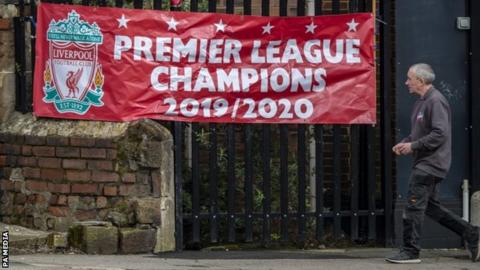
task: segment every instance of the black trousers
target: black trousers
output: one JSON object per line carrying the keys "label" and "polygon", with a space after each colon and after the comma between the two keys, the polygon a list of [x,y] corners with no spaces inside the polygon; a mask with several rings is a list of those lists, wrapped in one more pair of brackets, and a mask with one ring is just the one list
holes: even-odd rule
{"label": "black trousers", "polygon": [[419,244],[421,234],[424,221],[425,214],[442,225],[448,228],[464,238],[471,234],[476,229],[460,217],[449,210],[442,206],[438,200],[438,192],[439,182],[443,179],[429,174],[421,170],[413,169],[409,181],[408,196],[407,198],[408,202],[404,211],[403,222],[403,250],[413,255],[419,255],[421,248]]}

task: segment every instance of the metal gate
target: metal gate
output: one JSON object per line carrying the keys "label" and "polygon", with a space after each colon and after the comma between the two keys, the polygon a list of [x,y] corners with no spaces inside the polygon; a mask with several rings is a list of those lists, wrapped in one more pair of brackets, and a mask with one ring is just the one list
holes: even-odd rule
{"label": "metal gate", "polygon": [[[305,243],[324,243],[341,239],[390,245],[392,237],[392,203],[391,106],[391,53],[390,48],[391,38],[389,24],[391,10],[389,1],[357,0],[294,0],[242,0],[191,0],[184,3],[183,8],[195,12],[201,11],[283,16],[292,15],[304,16],[309,10],[315,15],[355,12],[374,12],[377,16],[377,36],[378,126],[356,125],[279,125],[255,124],[241,125],[225,124],[171,123],[175,144],[176,239],[177,249],[181,250],[186,244],[236,242],[252,242],[267,245],[273,242],[294,243],[302,247]],[[27,66],[26,49],[26,23],[36,21],[24,13],[24,0],[19,1],[21,13],[15,20],[17,79],[17,98],[16,109],[23,112],[31,111],[31,88],[27,86],[27,70],[33,70],[34,49],[31,53],[31,63]],[[118,0],[110,1],[71,0],[67,1],[49,1],[72,4],[161,9],[169,9],[169,1]],[[35,1],[30,1],[30,14],[35,15]],[[32,48],[35,43],[33,26],[30,32]]]}
{"label": "metal gate", "polygon": [[[381,86],[379,93],[379,126],[353,125],[288,125],[248,124],[244,125],[224,124],[186,124],[178,122],[171,124],[175,140],[176,238],[178,249],[194,247],[198,248],[197,244],[247,242],[259,243],[267,246],[273,242],[292,244],[302,247],[308,244],[323,244],[338,240],[346,239],[362,243],[373,242],[390,246],[392,235],[391,122],[388,110],[390,106],[389,86],[390,34],[385,34],[390,6],[385,2],[378,8],[381,15],[378,52],[379,81]],[[314,15],[369,11],[376,7],[371,1],[317,1],[312,0]],[[279,0],[278,11],[279,16],[287,16],[290,10],[295,10],[298,16],[306,15],[306,0],[297,0],[293,9],[287,0]],[[271,14],[274,1],[262,0],[261,5],[261,15],[267,16]],[[224,2],[226,13],[239,12],[232,0]],[[252,1],[244,0],[242,8],[244,14],[252,14]],[[208,11],[215,12],[219,9],[216,1],[208,1]],[[197,1],[191,1],[193,10],[197,10]]]}

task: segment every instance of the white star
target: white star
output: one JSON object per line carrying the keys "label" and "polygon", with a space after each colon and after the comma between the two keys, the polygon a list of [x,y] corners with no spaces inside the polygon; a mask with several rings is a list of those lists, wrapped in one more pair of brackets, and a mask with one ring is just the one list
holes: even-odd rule
{"label": "white star", "polygon": [[354,19],[353,19],[348,23],[346,23],[348,26],[349,27],[347,31],[351,32],[350,31],[356,32],[357,30],[356,28],[359,23],[356,23]]}
{"label": "white star", "polygon": [[220,31],[224,32],[225,31],[225,27],[226,25],[222,23],[224,22],[220,19],[219,23],[214,24],[216,28],[216,32]]}
{"label": "white star", "polygon": [[130,22],[130,19],[126,19],[124,14],[123,13],[120,19],[117,19],[117,20],[119,23],[118,28],[125,27],[123,28],[127,28],[127,24],[129,20]]}
{"label": "white star", "polygon": [[306,29],[306,32],[304,33],[309,33],[309,32],[313,34],[314,34],[315,28],[317,28],[317,24],[316,26],[313,21],[308,25],[305,25]]}
{"label": "white star", "polygon": [[171,30],[172,29],[176,31],[177,31],[176,27],[179,22],[175,21],[175,20],[173,17],[169,20],[171,21],[167,21],[168,27],[167,31],[168,30]]}
{"label": "white star", "polygon": [[270,21],[266,26],[262,26],[263,30],[262,34],[268,33],[271,34],[271,30],[275,27],[273,26],[271,26],[270,23]]}

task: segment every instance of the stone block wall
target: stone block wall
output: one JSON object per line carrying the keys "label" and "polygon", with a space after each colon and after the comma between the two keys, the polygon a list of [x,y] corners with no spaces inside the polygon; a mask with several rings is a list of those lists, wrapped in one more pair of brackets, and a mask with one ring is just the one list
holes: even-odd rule
{"label": "stone block wall", "polygon": [[[130,123],[104,123],[89,121],[36,120],[28,116],[17,115],[21,124],[5,123],[0,131],[0,183],[1,193],[0,216],[2,222],[20,225],[36,229],[65,232],[75,222],[88,220],[107,221],[120,228],[149,228],[157,230],[157,240],[156,251],[174,250],[174,227],[173,154],[172,150],[173,144],[170,132],[154,121],[146,120]],[[105,134],[99,138],[94,132]],[[66,131],[60,131],[63,125]],[[90,135],[88,129],[92,130]]]}

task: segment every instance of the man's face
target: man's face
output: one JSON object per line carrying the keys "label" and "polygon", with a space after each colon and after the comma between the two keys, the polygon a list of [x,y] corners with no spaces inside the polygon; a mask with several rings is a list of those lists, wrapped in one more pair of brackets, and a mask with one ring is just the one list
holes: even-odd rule
{"label": "man's face", "polygon": [[420,79],[416,77],[415,73],[410,69],[407,74],[407,79],[405,83],[408,86],[409,90],[410,93],[414,93],[419,94],[421,89],[422,89],[423,83]]}

